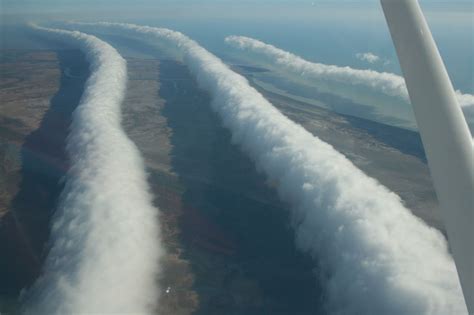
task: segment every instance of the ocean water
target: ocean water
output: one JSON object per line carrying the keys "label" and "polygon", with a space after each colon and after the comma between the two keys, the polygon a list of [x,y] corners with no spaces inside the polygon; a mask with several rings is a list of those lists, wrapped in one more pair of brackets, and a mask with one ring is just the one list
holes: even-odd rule
{"label": "ocean water", "polygon": [[[297,1],[291,3],[283,1],[264,1],[258,4],[243,1],[238,3],[205,1],[198,4],[184,1],[175,3],[165,2],[153,5],[143,0],[132,8],[120,2],[111,9],[105,0],[94,3],[95,10],[91,12],[85,4],[77,7],[66,6],[56,8],[56,13],[44,13],[38,7],[34,14],[27,10],[19,11],[11,10],[4,23],[33,20],[45,24],[61,26],[61,21],[73,20],[88,21],[107,21],[131,23],[169,28],[184,33],[229,64],[240,64],[258,66],[263,65],[245,53],[231,47],[224,42],[225,37],[231,35],[242,35],[258,39],[313,62],[400,74],[398,61],[382,11],[377,1],[341,2],[323,2]],[[474,4],[469,2],[440,2],[422,1],[422,6],[452,81],[454,88],[465,93],[474,94]],[[332,95],[348,99],[346,108],[338,107],[338,112],[416,131],[416,124],[410,105],[360,88],[352,90],[333,86]],[[315,94],[316,82],[296,82],[290,77],[276,71],[258,74],[261,81],[279,83],[273,86],[296,96]],[[142,43],[96,34],[107,40],[114,40],[114,45],[123,54],[140,58],[164,57],[148,49]],[[41,45],[31,34],[25,39],[14,25],[4,33],[2,46]],[[357,54],[371,52],[381,59],[373,64],[359,59]]]}
{"label": "ocean water", "polygon": [[[377,1],[332,2],[310,1],[263,1],[257,4],[244,1],[238,3],[206,1],[195,3],[185,1],[173,2],[153,2],[142,0],[130,7],[125,1],[114,2],[113,7],[105,0],[91,2],[85,1],[76,5],[47,1],[39,4],[22,0],[21,4],[7,3],[2,7],[0,23],[0,47],[6,48],[32,44],[10,26],[30,22],[47,23],[70,20],[127,22],[168,28],[182,32],[196,40],[210,51],[225,59],[238,58],[238,54],[224,43],[224,37],[231,35],[243,35],[258,39],[294,53],[310,61],[359,68],[366,68],[400,74],[400,69],[381,8]],[[444,1],[438,2],[422,1],[422,7],[445,62],[455,88],[467,93],[474,93],[474,2]],[[358,59],[355,54],[370,52],[380,57],[381,61],[373,64]]]}
{"label": "ocean water", "polygon": [[[223,59],[238,60],[239,54],[224,43],[224,37],[231,35],[240,35],[255,38],[293,53],[313,62],[396,73],[401,74],[396,55],[382,11],[378,4],[323,4],[311,6],[296,3],[295,5],[281,5],[274,8],[262,6],[256,10],[265,11],[256,17],[249,13],[245,14],[236,8],[234,15],[196,16],[183,18],[167,17],[145,18],[128,18],[119,20],[161,27],[165,27],[183,32]],[[422,6],[455,88],[467,93],[474,93],[474,5],[452,5],[446,4],[427,4]],[[381,61],[373,64],[357,59],[356,54],[370,52],[380,57]]]}
{"label": "ocean water", "polygon": [[[180,31],[196,40],[203,46],[231,64],[253,64],[244,55],[227,46],[224,42],[224,38],[229,35],[242,35],[253,37],[299,55],[308,60],[322,63],[400,73],[395,53],[381,11],[378,7],[360,8],[348,5],[342,8],[332,5],[308,5],[292,7],[288,5],[268,6],[263,5],[254,11],[250,7],[238,6],[230,13],[222,5],[207,12],[203,9],[185,14],[182,8],[176,8],[175,14],[161,13],[157,10],[147,13],[131,11],[129,15],[114,16],[111,12],[102,11],[94,15],[74,14],[55,14],[52,19],[40,16],[39,22],[48,23],[52,21],[72,18],[99,21],[103,20],[135,23],[169,28]],[[433,6],[427,9],[427,16],[455,87],[466,93],[473,93],[474,54],[472,18],[474,13],[461,7],[446,8]],[[20,23],[13,23],[11,18],[1,26],[1,48],[56,49],[65,47],[50,42],[46,43],[38,38]],[[322,96],[312,90],[312,86],[288,81],[279,74],[271,72],[257,74],[257,79],[266,83],[273,83],[273,87],[297,96],[303,96],[316,99]],[[148,50],[145,45],[122,38],[108,35],[100,37],[111,42],[122,54],[142,58],[154,58],[159,57],[153,49]],[[383,122],[390,123],[370,108],[354,112],[355,108],[348,108],[350,114]],[[373,52],[387,62],[378,64],[369,64],[356,58],[356,53]],[[409,122],[413,120],[404,108],[398,114]],[[23,20],[36,20],[38,16],[23,16]],[[215,204],[228,204],[230,200],[215,200]],[[383,104],[385,100],[381,99],[379,104]],[[169,13],[172,8],[165,8]],[[231,198],[225,195],[221,198]],[[403,126],[403,123],[394,123]]]}

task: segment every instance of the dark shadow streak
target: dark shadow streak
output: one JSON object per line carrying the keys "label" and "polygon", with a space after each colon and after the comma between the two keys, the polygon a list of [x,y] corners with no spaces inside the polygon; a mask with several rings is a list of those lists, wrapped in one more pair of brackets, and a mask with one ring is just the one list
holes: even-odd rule
{"label": "dark shadow streak", "polygon": [[199,309],[194,315],[235,314],[319,314],[321,304],[321,291],[313,271],[315,264],[310,257],[299,252],[295,246],[294,233],[289,224],[288,206],[279,201],[276,192],[267,186],[265,177],[257,172],[252,161],[245,156],[237,146],[232,144],[230,132],[221,126],[220,120],[210,107],[209,95],[199,90],[186,67],[175,62],[163,60],[160,64],[160,97],[166,101],[162,114],[166,117],[172,132],[172,166],[185,190],[182,201],[184,208],[180,219],[181,241],[184,246],[183,258],[189,260],[195,277],[194,288],[199,296]]}
{"label": "dark shadow streak", "polygon": [[12,203],[10,212],[0,221],[0,252],[2,256],[0,260],[0,295],[17,296],[21,289],[32,284],[38,275],[47,252],[50,219],[57,205],[58,199],[63,187],[62,178],[68,168],[68,160],[65,148],[72,113],[77,106],[84,89],[85,82],[89,75],[88,65],[82,53],[76,50],[63,50],[57,52],[61,74],[59,90],[51,100],[50,106],[41,123],[39,128],[26,137],[21,152],[21,182],[19,190]]}

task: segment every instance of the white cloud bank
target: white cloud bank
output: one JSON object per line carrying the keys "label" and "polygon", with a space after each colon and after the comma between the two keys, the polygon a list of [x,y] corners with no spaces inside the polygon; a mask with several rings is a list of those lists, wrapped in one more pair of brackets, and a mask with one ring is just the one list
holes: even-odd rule
{"label": "white cloud bank", "polygon": [[[343,67],[310,62],[298,56],[280,49],[274,46],[249,37],[239,36],[229,36],[224,40],[230,45],[239,49],[252,52],[264,57],[267,62],[276,66],[280,69],[290,72],[296,75],[306,77],[310,79],[319,79],[332,80],[341,83],[352,85],[368,87],[387,95],[401,98],[404,102],[409,102],[408,94],[403,77],[395,74],[384,72],[379,72],[372,70],[366,70],[354,69],[347,66]],[[474,107],[474,95],[468,94],[463,94],[459,91],[456,91],[459,103],[463,107]],[[471,117],[464,108],[464,112],[468,120],[474,122],[474,116]],[[373,57],[369,58],[375,61]],[[363,53],[361,56],[367,55]],[[365,56],[366,60],[369,56]]]}
{"label": "white cloud bank", "polygon": [[166,29],[126,24],[98,23],[91,26],[97,30],[111,29],[130,36],[145,38],[150,41],[158,41],[180,51],[184,60],[202,88],[212,95],[212,106],[222,119],[225,126],[231,130],[233,139],[253,160],[259,170],[264,172],[271,181],[276,183],[281,198],[291,204],[291,216],[298,247],[312,256],[318,265],[317,277],[325,286],[325,302],[328,313],[343,314],[467,314],[454,263],[448,252],[446,241],[438,231],[429,227],[405,208],[398,196],[366,175],[335,149],[283,115],[248,83],[244,77],[232,71],[220,60],[183,34]]}
{"label": "white cloud bank", "polygon": [[127,73],[125,60],[109,45],[93,36],[82,33],[32,26],[42,34],[55,40],[60,40],[82,50],[90,64],[91,73],[77,109],[73,112],[73,119],[66,147],[71,160],[71,167],[66,176],[66,184],[61,196],[59,207],[52,220],[51,235],[51,248],[41,276],[24,296],[24,313],[37,315],[70,314],[150,314],[156,304],[159,294],[156,282],[159,261],[162,251],[159,239],[158,210],[153,207],[144,169],[144,163],[136,147],[127,137],[121,126],[121,105],[126,87]]}
{"label": "white cloud bank", "polygon": [[367,53],[357,53],[355,57],[362,61],[365,61],[372,64],[378,62],[380,59],[380,57],[370,52],[365,52]]}

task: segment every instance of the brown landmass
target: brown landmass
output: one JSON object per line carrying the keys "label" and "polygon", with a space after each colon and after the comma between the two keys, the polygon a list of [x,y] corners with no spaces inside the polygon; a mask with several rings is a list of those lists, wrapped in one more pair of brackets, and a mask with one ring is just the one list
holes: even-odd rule
{"label": "brown landmass", "polygon": [[182,214],[183,208],[181,198],[183,191],[177,175],[172,171],[171,160],[171,145],[170,140],[171,132],[166,119],[162,114],[165,102],[159,95],[160,84],[159,79],[159,70],[160,64],[158,60],[149,60],[128,58],[127,62],[128,68],[128,82],[126,98],[123,105],[123,126],[128,135],[140,150],[145,160],[149,175],[149,181],[155,196],[155,202],[160,210],[160,219],[163,241],[166,246],[166,255],[163,260],[160,280],[161,296],[158,313],[163,314],[191,314],[198,306],[198,298],[192,287],[194,283],[193,277],[188,261],[181,257],[179,219]]}
{"label": "brown landmass", "polygon": [[[293,232],[289,225],[287,206],[279,201],[275,192],[246,156],[232,143],[230,133],[221,126],[219,118],[210,110],[210,97],[199,89],[184,65],[166,60],[127,58],[129,80],[123,110],[123,127],[143,154],[149,175],[149,181],[160,215],[162,238],[167,252],[162,262],[159,283],[162,289],[158,312],[162,314],[196,315],[281,313],[309,314],[318,312],[319,288],[314,276],[314,261],[295,249]],[[33,238],[31,251],[15,253],[21,261],[13,275],[27,274],[19,284],[32,282],[45,252],[49,217],[61,187],[59,178],[67,169],[67,159],[64,155],[64,142],[71,111],[78,95],[74,96],[68,112],[56,114],[68,100],[60,91],[66,92],[70,83],[80,84],[86,76],[80,70],[78,81],[70,81],[65,70],[68,66],[67,54],[44,51],[2,51],[0,68],[0,217],[0,232],[5,233],[5,220],[14,207],[18,207],[26,224],[28,240],[22,240],[22,233],[9,234],[7,239],[20,248],[31,246],[28,239]],[[332,144],[363,170],[402,196],[415,213],[431,224],[437,225],[431,210],[435,203],[426,165],[418,158],[402,152],[388,145],[362,127],[354,127],[349,118],[310,107],[305,104],[262,90],[269,99],[287,115],[324,140]],[[25,158],[54,166],[43,181],[36,181],[37,171],[25,173]],[[33,209],[28,201],[29,196],[34,196]],[[0,268],[13,268],[14,262]],[[2,275],[11,271],[3,270]]]}
{"label": "brown landmass", "polygon": [[[311,133],[330,144],[369,176],[376,179],[382,184],[401,197],[405,204],[414,214],[441,231],[444,231],[444,226],[437,213],[438,203],[427,164],[424,160],[423,148],[418,133],[369,121],[364,119],[343,115],[335,115],[329,111],[271,92],[260,89],[264,96],[292,120],[300,124]],[[418,153],[414,154],[404,152],[404,147],[409,151]],[[392,146],[384,141],[392,141]]]}
{"label": "brown landmass", "polygon": [[[68,168],[68,159],[64,149],[72,112],[79,102],[84,83],[88,75],[88,65],[79,51],[59,51],[3,50],[0,54],[1,79],[0,143],[1,177],[0,188],[0,252],[2,256],[0,263],[0,293],[10,299],[16,296],[21,289],[31,284],[40,273],[42,263],[47,253],[46,243],[49,237],[49,226],[50,218],[56,207],[58,198],[63,186],[62,178]],[[67,75],[65,70],[72,75]]]}
{"label": "brown landmass", "polygon": [[39,128],[41,122],[50,105],[50,101],[59,88],[60,78],[59,62],[54,52],[46,51],[34,51],[10,50],[8,51],[0,51],[0,159],[0,218],[7,212],[12,201],[12,197],[18,192],[21,168],[20,151],[27,135]]}

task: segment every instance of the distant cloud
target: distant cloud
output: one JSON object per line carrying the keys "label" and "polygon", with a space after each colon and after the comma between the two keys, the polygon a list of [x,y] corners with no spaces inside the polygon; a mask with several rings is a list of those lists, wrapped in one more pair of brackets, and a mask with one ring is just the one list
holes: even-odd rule
{"label": "distant cloud", "polygon": [[372,64],[377,62],[380,61],[380,57],[370,52],[365,52],[367,53],[357,53],[356,56],[359,60],[366,61]]}
{"label": "distant cloud", "polygon": [[[211,105],[221,118],[224,126],[230,129],[233,139],[254,162],[259,170],[265,173],[269,181],[275,183],[281,198],[290,204],[291,225],[294,229],[297,247],[316,260],[316,278],[324,284],[324,301],[327,314],[467,314],[454,263],[448,252],[446,241],[439,232],[425,224],[408,210],[398,196],[358,169],[342,154],[286,117],[249,84],[245,78],[232,71],[218,58],[181,33],[166,29],[124,24],[101,23],[91,25],[96,31],[111,29],[123,35],[160,43],[176,51],[196,78],[200,87],[208,91],[213,99]],[[323,75],[346,77],[337,67],[324,67]],[[288,53],[279,56],[283,65],[292,61]],[[268,47],[262,46],[269,54],[272,50]]]}
{"label": "distant cloud", "polygon": [[[312,80],[323,78],[332,81],[355,86],[365,86],[389,96],[396,97],[405,102],[409,102],[408,92],[403,77],[392,73],[384,72],[379,72],[368,69],[355,69],[347,66],[345,67],[310,62],[296,55],[260,41],[252,38],[241,36],[228,36],[225,40],[228,44],[238,49],[255,54],[260,57],[265,57],[263,62],[280,70],[294,75]],[[470,125],[474,121],[474,117],[472,114],[474,106],[474,95],[470,94],[464,94],[460,91],[456,91],[457,98],[460,106],[462,106],[467,120]],[[391,60],[381,59],[385,66],[389,64]]]}

